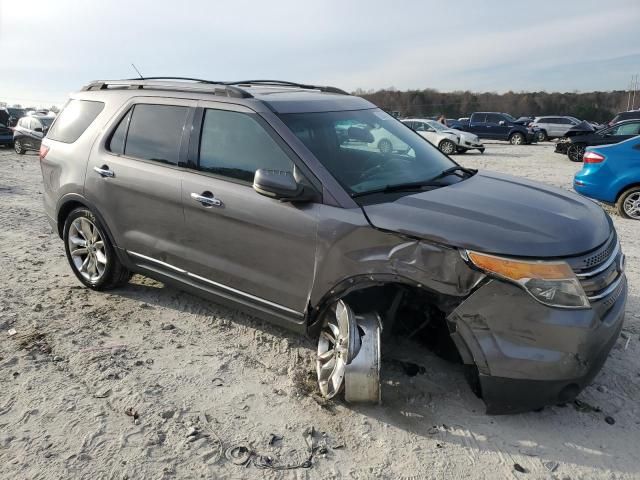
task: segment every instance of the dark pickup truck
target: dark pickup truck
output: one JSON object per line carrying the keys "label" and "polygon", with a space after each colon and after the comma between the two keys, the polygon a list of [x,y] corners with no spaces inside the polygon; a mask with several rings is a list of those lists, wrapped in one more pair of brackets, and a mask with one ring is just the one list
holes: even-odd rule
{"label": "dark pickup truck", "polygon": [[479,138],[509,141],[512,145],[517,145],[533,143],[536,141],[536,135],[534,130],[518,121],[510,115],[505,113],[491,112],[476,112],[471,115],[468,122],[464,122],[461,129],[476,134]]}

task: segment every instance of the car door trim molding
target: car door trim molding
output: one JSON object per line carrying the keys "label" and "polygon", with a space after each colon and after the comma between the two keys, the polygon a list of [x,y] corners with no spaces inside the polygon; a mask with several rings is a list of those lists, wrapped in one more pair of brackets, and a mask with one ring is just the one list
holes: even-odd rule
{"label": "car door trim molding", "polygon": [[206,278],[167,263],[139,253],[127,250],[127,254],[161,266],[187,276],[199,281],[207,283],[216,287],[263,304],[277,309],[300,318],[304,318],[304,313],[299,312],[279,304],[248,293]]}

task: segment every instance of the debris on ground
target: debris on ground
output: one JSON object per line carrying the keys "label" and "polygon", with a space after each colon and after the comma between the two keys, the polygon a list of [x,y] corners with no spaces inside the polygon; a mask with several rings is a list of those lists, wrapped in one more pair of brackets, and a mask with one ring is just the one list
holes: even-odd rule
{"label": "debris on ground", "polygon": [[8,336],[11,337],[17,334],[17,333],[16,329],[12,328],[8,330]]}
{"label": "debris on ground", "polygon": [[610,425],[614,425],[616,423],[614,418],[610,416],[606,416],[605,418],[605,422]]}
{"label": "debris on ground", "polygon": [[519,472],[522,473],[528,473],[528,470],[519,464],[517,463],[514,464],[514,469]]}

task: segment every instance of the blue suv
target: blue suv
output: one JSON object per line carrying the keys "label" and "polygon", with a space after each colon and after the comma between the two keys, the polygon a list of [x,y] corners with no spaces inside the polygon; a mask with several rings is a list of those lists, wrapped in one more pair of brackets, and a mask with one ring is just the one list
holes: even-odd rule
{"label": "blue suv", "polygon": [[578,193],[605,203],[614,204],[619,214],[625,218],[640,220],[640,135],[616,144],[597,147],[588,147],[583,158],[583,168],[574,176],[574,188]]}

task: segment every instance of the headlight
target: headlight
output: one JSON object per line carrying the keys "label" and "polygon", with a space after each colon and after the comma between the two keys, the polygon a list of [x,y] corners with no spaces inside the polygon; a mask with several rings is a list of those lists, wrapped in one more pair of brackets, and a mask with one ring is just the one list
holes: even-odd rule
{"label": "headlight", "polygon": [[563,308],[590,308],[590,304],[586,295],[574,272],[566,262],[528,261],[505,258],[471,251],[467,251],[467,257],[471,263],[480,269],[514,283],[525,289],[534,299],[546,305]]}

